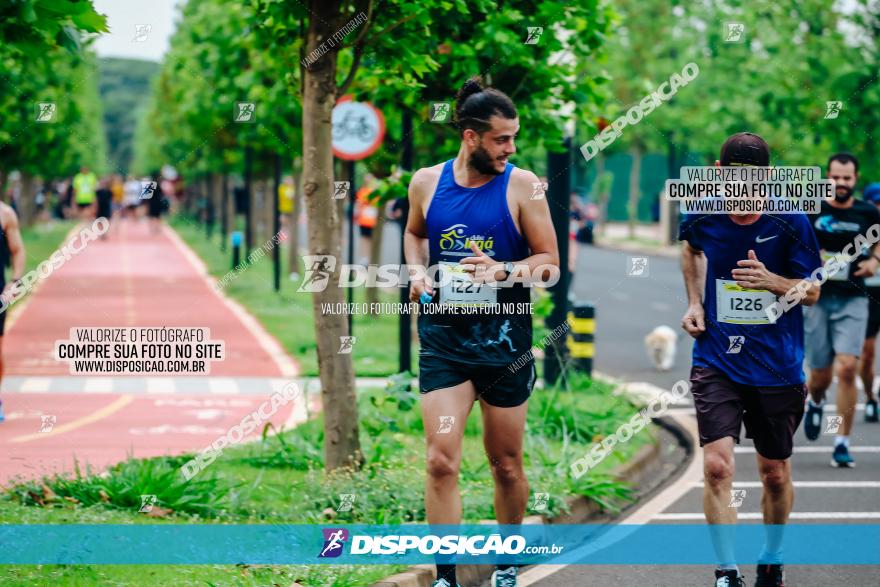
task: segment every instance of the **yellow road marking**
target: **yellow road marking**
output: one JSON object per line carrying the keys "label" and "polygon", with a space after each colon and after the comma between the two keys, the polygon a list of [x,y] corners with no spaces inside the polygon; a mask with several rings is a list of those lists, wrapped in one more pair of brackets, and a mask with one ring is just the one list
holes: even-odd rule
{"label": "yellow road marking", "polygon": [[19,443],[56,436],[64,433],[84,426],[105,418],[120,410],[134,400],[134,396],[130,395],[125,395],[118,398],[113,402],[89,415],[60,426],[55,427],[51,432],[40,432],[16,437],[11,439],[9,443]]}

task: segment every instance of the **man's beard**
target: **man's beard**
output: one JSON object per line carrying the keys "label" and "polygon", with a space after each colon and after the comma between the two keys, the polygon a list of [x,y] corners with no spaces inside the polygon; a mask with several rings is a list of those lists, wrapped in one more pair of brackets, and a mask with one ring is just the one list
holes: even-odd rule
{"label": "man's beard", "polygon": [[[853,195],[854,190],[852,187],[844,186],[836,186],[835,193],[835,201],[840,202],[845,202],[849,200]],[[847,190],[842,195],[840,192],[841,190]]]}
{"label": "man's beard", "polygon": [[498,171],[494,164],[495,162],[486,149],[481,146],[479,146],[471,155],[468,161],[468,165],[480,173],[486,175],[499,175],[503,173],[503,171]]}

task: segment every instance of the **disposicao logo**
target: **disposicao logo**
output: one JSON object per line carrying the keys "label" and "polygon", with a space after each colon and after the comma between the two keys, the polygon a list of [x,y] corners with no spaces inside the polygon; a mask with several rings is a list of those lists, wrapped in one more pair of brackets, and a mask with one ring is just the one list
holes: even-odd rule
{"label": "disposicao logo", "polygon": [[318,554],[318,558],[333,558],[338,557],[342,554],[344,543],[349,539],[349,531],[346,529],[322,529],[324,540],[322,551]]}

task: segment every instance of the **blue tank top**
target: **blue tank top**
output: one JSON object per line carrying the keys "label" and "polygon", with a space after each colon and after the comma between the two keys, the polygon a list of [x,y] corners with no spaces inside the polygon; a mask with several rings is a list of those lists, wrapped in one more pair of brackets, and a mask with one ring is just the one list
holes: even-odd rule
{"label": "blue tank top", "polygon": [[[455,263],[472,256],[471,243],[498,262],[521,261],[529,256],[528,244],[515,225],[507,204],[507,188],[514,166],[508,162],[504,172],[480,187],[466,188],[455,183],[452,159],[444,164],[439,181],[426,213],[426,223],[429,245],[429,264],[432,268],[442,262]],[[501,312],[497,314],[470,314],[459,316],[425,313],[419,315],[420,354],[440,357],[465,362],[499,366],[510,364],[532,347],[532,316],[526,312],[510,313]],[[509,287],[497,287],[497,302],[502,305],[530,302],[530,290],[519,283]]]}

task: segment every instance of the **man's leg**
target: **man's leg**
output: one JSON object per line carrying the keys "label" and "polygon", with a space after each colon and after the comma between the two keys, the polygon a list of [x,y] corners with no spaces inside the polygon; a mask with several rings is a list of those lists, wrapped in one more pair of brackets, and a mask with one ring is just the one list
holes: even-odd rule
{"label": "man's leg", "polygon": [[841,355],[836,356],[835,364],[838,381],[837,386],[837,412],[843,417],[842,436],[848,438],[852,429],[857,398],[856,377],[858,362],[858,357],[851,355]]}
{"label": "man's leg", "polygon": [[827,390],[830,386],[833,376],[833,367],[829,366],[824,368],[809,370],[808,387],[810,398],[814,404],[819,405],[824,401]]}
{"label": "man's leg", "polygon": [[791,468],[789,459],[781,460],[769,459],[757,454],[757,461],[759,474],[763,487],[762,501],[761,502],[766,534],[764,549],[759,558],[759,562],[763,564],[782,564],[782,549],[783,525],[787,523],[793,504],[794,494],[791,479]]}
{"label": "man's leg", "polygon": [[[428,523],[432,525],[457,525],[461,523],[462,511],[461,498],[458,486],[458,480],[461,458],[461,448],[465,423],[476,399],[476,393],[472,382],[466,381],[457,385],[421,394],[421,407],[426,440],[426,469],[425,504]],[[452,587],[456,587],[455,565],[438,558],[437,579],[447,581]]]}
{"label": "man's leg", "polygon": [[[2,331],[3,327],[0,324],[0,389],[2,389],[3,369],[3,357],[2,344],[3,340]],[[0,421],[4,421],[5,417],[2,404],[2,398],[0,398]],[[5,312],[4,315],[0,316],[0,320],[5,320]]]}
{"label": "man's leg", "polygon": [[490,464],[495,484],[494,505],[498,524],[521,524],[529,497],[529,487],[523,467],[523,440],[527,409],[527,402],[515,407],[494,407],[481,398],[481,407],[484,429],[484,445]]}
{"label": "man's leg", "polygon": [[874,366],[876,347],[876,337],[873,337],[865,339],[860,359],[859,370],[859,376],[862,382],[865,395],[868,401],[875,399],[873,389],[875,372]]}
{"label": "man's leg", "polygon": [[459,524],[461,519],[461,500],[458,488],[458,478],[461,456],[461,448],[465,423],[474,403],[476,395],[473,385],[469,380],[456,386],[437,390],[422,394],[421,400],[422,414],[427,446],[426,459],[427,474],[425,500],[427,520],[429,524]]}
{"label": "man's leg", "polygon": [[710,524],[710,531],[720,568],[724,570],[735,569],[735,543],[734,532],[737,519],[736,508],[730,506],[732,484],[735,472],[734,439],[728,436],[709,443],[703,446],[704,480],[703,506],[707,522]]}

